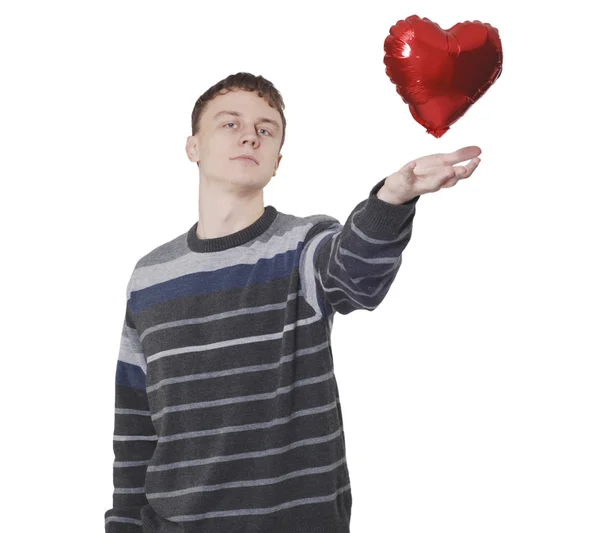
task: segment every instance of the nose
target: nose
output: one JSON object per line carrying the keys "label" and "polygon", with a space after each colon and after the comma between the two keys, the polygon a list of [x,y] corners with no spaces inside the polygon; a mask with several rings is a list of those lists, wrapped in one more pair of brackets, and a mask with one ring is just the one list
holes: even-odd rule
{"label": "nose", "polygon": [[251,142],[252,146],[256,146],[258,141],[257,142],[256,136],[251,137],[249,138],[246,136],[247,137],[243,138],[242,144],[246,144],[247,142]]}
{"label": "nose", "polygon": [[242,144],[246,144],[247,142],[251,142],[252,146],[256,146],[258,143],[258,138],[256,133],[254,130],[250,130],[250,131],[245,133],[241,136]]}

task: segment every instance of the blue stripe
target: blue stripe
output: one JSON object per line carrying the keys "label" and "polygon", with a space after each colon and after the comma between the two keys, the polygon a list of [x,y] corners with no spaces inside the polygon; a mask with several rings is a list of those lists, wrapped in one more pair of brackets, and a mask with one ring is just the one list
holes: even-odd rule
{"label": "blue stripe", "polygon": [[230,266],[210,272],[200,272],[178,277],[165,282],[156,284],[144,289],[131,292],[130,307],[133,315],[147,307],[179,298],[194,296],[209,293],[244,287],[248,285],[263,283],[273,280],[289,277],[293,271],[299,267],[300,253],[303,243],[300,241],[296,249],[276,255],[271,259],[259,259],[255,264]]}
{"label": "blue stripe", "polygon": [[142,369],[138,366],[118,360],[117,362],[116,379],[117,384],[131,388],[138,389],[145,389],[146,385],[146,377]]}

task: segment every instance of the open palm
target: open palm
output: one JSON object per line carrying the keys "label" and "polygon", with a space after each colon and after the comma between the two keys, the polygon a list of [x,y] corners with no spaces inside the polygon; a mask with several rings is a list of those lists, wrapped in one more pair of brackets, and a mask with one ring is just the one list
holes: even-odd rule
{"label": "open palm", "polygon": [[[447,154],[441,153],[424,156],[408,163],[395,173],[387,177],[385,184],[388,189],[400,198],[406,199],[454,186],[459,180],[470,177],[480,162],[479,156],[482,151],[478,146],[468,146]],[[457,164],[470,160],[468,164],[464,166]]]}

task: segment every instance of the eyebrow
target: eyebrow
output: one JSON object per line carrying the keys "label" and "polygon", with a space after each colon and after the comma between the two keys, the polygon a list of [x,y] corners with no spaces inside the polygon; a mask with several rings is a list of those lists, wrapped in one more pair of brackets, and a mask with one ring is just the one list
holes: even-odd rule
{"label": "eyebrow", "polygon": [[[258,117],[258,122],[267,123],[272,124],[278,131],[280,128],[279,124],[276,121],[266,117]],[[220,115],[227,114],[240,117],[241,115],[242,114],[236,111],[231,111],[223,110],[214,115],[213,119],[217,119]]]}

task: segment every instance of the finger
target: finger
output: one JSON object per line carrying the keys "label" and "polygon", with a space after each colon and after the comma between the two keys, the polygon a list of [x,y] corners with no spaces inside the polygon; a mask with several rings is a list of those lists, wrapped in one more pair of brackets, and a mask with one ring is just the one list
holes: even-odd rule
{"label": "finger", "polygon": [[444,154],[444,163],[452,165],[475,158],[482,153],[481,148],[474,146],[469,146],[460,149],[448,154]]}
{"label": "finger", "polygon": [[438,186],[445,181],[449,179],[454,177],[456,173],[454,168],[450,166],[446,166],[441,168],[438,167],[430,169],[432,170],[418,175],[414,174],[415,178],[414,179],[419,182],[424,183],[426,187],[434,187]]}
{"label": "finger", "polygon": [[480,158],[475,158],[469,162],[466,166],[454,166],[456,176],[462,179],[470,177],[474,171],[478,166],[480,162]]}
{"label": "finger", "polygon": [[453,171],[448,172],[439,179],[438,186],[440,188],[448,188],[453,186],[459,181],[460,177],[456,175],[456,172],[451,169]]}
{"label": "finger", "polygon": [[399,171],[399,172],[406,182],[411,183],[416,179],[414,172],[414,170],[417,164],[415,161],[412,161],[403,166]]}
{"label": "finger", "polygon": [[481,159],[475,158],[466,166],[460,166],[454,167],[455,175],[448,178],[441,186],[441,188],[449,188],[455,185],[459,181],[466,178],[470,177],[479,164]]}
{"label": "finger", "polygon": [[441,188],[450,188],[454,186],[458,182],[460,178],[453,178],[451,179],[450,179],[445,183],[441,185]]}
{"label": "finger", "polygon": [[417,164],[416,160],[411,162],[407,163],[402,169],[406,175],[407,175],[411,176]]}
{"label": "finger", "polygon": [[450,186],[460,179],[456,174],[455,169],[451,167],[446,167],[441,169],[427,177],[424,178],[424,190],[429,192]]}
{"label": "finger", "polygon": [[479,163],[482,161],[477,157],[472,160],[466,165],[465,170],[461,177],[461,178],[465,178],[470,177],[475,170],[479,165]]}

